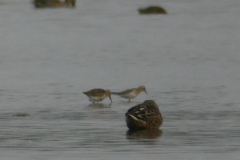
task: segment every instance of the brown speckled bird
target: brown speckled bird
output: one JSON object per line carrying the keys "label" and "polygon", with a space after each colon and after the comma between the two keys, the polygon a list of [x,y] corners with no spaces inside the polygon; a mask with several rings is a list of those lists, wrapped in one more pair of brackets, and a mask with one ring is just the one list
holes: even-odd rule
{"label": "brown speckled bird", "polygon": [[82,92],[89,97],[89,101],[94,103],[97,102],[97,103],[103,101],[106,97],[110,97],[109,98],[112,104],[111,93],[111,91],[109,90],[97,89],[93,89],[91,90],[86,92]]}
{"label": "brown speckled bird", "polygon": [[158,128],[162,125],[163,121],[163,119],[158,106],[153,100],[147,100],[140,104],[135,106],[129,109],[126,114],[125,113],[127,126],[130,129],[134,130],[152,128]]}
{"label": "brown speckled bird", "polygon": [[121,97],[129,100],[130,103],[130,99],[132,99],[138,96],[140,92],[141,93],[143,90],[147,95],[147,92],[145,86],[141,86],[137,88],[128,89],[121,92],[112,92],[112,94],[117,95]]}

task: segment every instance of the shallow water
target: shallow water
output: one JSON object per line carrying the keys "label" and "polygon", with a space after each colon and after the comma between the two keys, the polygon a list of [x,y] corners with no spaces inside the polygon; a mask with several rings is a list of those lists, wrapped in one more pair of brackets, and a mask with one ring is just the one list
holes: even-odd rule
{"label": "shallow water", "polygon": [[[77,1],[76,9],[35,9],[29,1],[13,0],[15,1],[0,1],[0,32],[2,39],[0,45],[0,98],[1,102],[0,111],[0,124],[1,132],[0,145],[1,159],[37,160],[74,159],[148,159],[182,159],[186,160],[219,159],[239,159],[240,101],[239,97],[240,89],[239,27],[240,1],[236,0],[228,1],[207,0],[195,1],[183,0],[161,1],[129,0]],[[124,114],[131,107],[148,99],[154,99],[159,106],[163,116],[164,122],[160,130],[131,133],[126,127]],[[113,102],[110,106],[108,98],[100,104],[92,104],[82,92],[95,88],[102,88],[117,91],[140,86],[146,85],[148,95],[142,93],[130,103],[120,97],[112,96]],[[168,11],[169,15],[156,15],[140,16],[137,12],[137,8],[155,4],[163,6]]]}

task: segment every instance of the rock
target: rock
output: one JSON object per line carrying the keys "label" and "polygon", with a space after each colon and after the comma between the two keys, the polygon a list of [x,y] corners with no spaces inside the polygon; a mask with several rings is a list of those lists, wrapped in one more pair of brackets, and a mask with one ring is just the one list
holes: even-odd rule
{"label": "rock", "polygon": [[148,6],[150,7],[139,9],[138,8],[139,14],[167,14],[166,10],[163,8],[159,6]]}
{"label": "rock", "polygon": [[20,117],[27,117],[31,115],[27,113],[18,113],[11,116]]}
{"label": "rock", "polygon": [[74,8],[76,3],[76,0],[67,0],[63,1],[59,0],[34,0],[34,2],[33,2],[36,8]]}

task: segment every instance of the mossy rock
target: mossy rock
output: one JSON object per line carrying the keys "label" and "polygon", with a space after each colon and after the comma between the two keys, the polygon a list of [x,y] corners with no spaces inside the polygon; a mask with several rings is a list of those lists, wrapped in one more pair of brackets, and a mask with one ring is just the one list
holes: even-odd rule
{"label": "mossy rock", "polygon": [[142,8],[138,9],[140,15],[141,14],[167,14],[167,11],[163,8],[159,6],[150,6],[146,8]]}

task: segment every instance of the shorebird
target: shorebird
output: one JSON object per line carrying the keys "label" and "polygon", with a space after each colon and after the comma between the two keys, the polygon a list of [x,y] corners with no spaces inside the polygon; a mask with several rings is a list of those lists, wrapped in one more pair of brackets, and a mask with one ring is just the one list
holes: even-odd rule
{"label": "shorebird", "polygon": [[112,104],[111,93],[111,91],[110,90],[96,89],[92,89],[92,90],[84,92],[83,93],[89,97],[89,101],[94,103],[97,102],[97,103],[103,101],[106,97],[110,97],[109,98]]}
{"label": "shorebird", "polygon": [[153,100],[147,100],[140,104],[135,106],[129,109],[125,115],[126,117],[126,123],[128,128],[134,130],[152,128],[158,128],[162,125],[163,121],[163,119],[158,106]]}
{"label": "shorebird", "polygon": [[146,90],[145,86],[141,86],[137,88],[128,89],[124,91],[120,92],[112,92],[112,94],[117,95],[118,95],[123,98],[128,99],[130,103],[130,99],[132,99],[138,96],[138,94],[142,92],[143,91],[147,94],[148,94]]}

